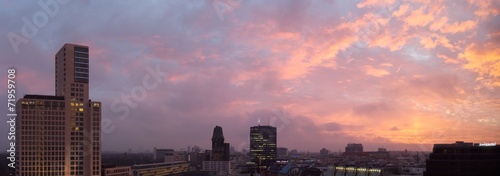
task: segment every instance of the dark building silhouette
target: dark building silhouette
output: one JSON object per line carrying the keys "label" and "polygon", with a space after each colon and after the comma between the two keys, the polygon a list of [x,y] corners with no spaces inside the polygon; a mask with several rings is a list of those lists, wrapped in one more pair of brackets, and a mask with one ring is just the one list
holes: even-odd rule
{"label": "dark building silhouette", "polygon": [[500,146],[498,146],[494,143],[488,144],[466,143],[462,141],[458,141],[453,144],[435,144],[432,152],[426,162],[426,171],[424,172],[424,176],[475,176],[479,175],[486,176],[496,176],[500,175]]}
{"label": "dark building silhouette", "polygon": [[277,149],[277,134],[276,127],[268,126],[262,126],[258,125],[260,126],[255,126],[250,128],[250,154],[251,160],[260,166],[269,166],[276,161]]}
{"label": "dark building silhouette", "polygon": [[282,147],[277,147],[277,157],[280,158],[286,158],[288,155],[288,148]]}
{"label": "dark building silhouette", "polygon": [[230,147],[229,143],[225,143],[222,129],[220,126],[216,126],[214,129],[213,133],[212,142],[212,152],[211,159],[209,160],[216,161],[229,161],[230,153]]}
{"label": "dark building silhouette", "polygon": [[363,148],[362,144],[350,143],[345,147],[345,152],[349,153],[358,152],[363,152]]}
{"label": "dark building silhouette", "polygon": [[329,154],[329,150],[325,149],[327,148],[322,148],[320,151],[320,155],[328,155]]}

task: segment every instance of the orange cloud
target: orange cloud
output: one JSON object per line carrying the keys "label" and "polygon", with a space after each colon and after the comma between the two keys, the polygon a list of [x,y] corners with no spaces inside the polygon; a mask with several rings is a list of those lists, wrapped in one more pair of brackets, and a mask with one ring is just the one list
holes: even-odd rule
{"label": "orange cloud", "polygon": [[426,7],[422,7],[412,12],[411,13],[405,20],[406,23],[411,26],[420,26],[422,27],[427,25],[431,22],[434,21],[434,15],[431,13],[426,13],[425,11]]}
{"label": "orange cloud", "polygon": [[[500,78],[500,47],[498,43],[490,42],[483,45],[472,44],[467,47],[464,52],[459,54],[459,57],[466,60],[468,62],[464,66],[464,68],[469,69],[478,73],[484,76],[490,76]],[[500,83],[496,83],[499,85],[500,87]]]}
{"label": "orange cloud", "polygon": [[424,46],[424,48],[430,49],[431,48],[435,48],[438,44],[449,49],[453,51],[454,50],[454,46],[450,44],[450,42],[445,36],[434,34],[430,35],[432,36],[425,36],[421,37],[420,43]]}
{"label": "orange cloud", "polygon": [[382,77],[386,76],[390,74],[387,70],[375,68],[371,66],[367,65],[365,66],[363,66],[363,70],[364,70],[366,75],[368,75],[376,77]]}
{"label": "orange cloud", "polygon": [[434,31],[438,31],[444,27],[447,23],[448,19],[447,17],[442,17],[437,20],[434,20],[432,24],[429,27],[430,30]]}
{"label": "orange cloud", "polygon": [[393,12],[392,16],[397,17],[399,17],[406,14],[410,7],[408,4],[405,4],[401,5],[397,11]]}
{"label": "orange cloud", "polygon": [[497,16],[500,12],[498,1],[488,0],[468,0],[469,4],[475,5],[479,7],[478,8],[474,13],[474,14],[482,19],[486,19],[487,18],[490,16]]}
{"label": "orange cloud", "polygon": [[393,31],[389,31],[388,29],[384,29],[381,34],[370,36],[369,43],[368,43],[370,47],[378,47],[387,48],[391,51],[394,51],[399,49],[405,45],[406,41],[410,38],[412,38],[412,35],[406,35],[406,32],[403,30],[395,32]]}
{"label": "orange cloud", "polygon": [[300,39],[301,35],[297,33],[287,32],[278,32],[274,35],[268,36],[274,39],[275,40],[296,40]]}
{"label": "orange cloud", "polygon": [[[352,35],[347,35],[335,41],[324,42],[316,41],[310,45],[304,44],[307,46],[316,46],[310,49],[307,47],[291,48],[286,51],[291,51],[291,58],[286,62],[284,67],[281,69],[282,75],[285,79],[291,79],[303,76],[309,71],[309,69],[316,66],[333,67],[335,66],[335,62],[334,58],[338,53],[351,45],[357,38]],[[297,43],[301,43],[300,41]]]}
{"label": "orange cloud", "polygon": [[460,32],[464,32],[469,31],[476,28],[477,26],[477,21],[468,20],[466,21],[460,22],[456,22],[452,24],[448,24],[446,25],[442,28],[440,28],[440,32],[445,33],[449,33],[454,34]]}
{"label": "orange cloud", "polygon": [[395,0],[367,0],[365,1],[357,4],[358,9],[359,8],[361,8],[369,6],[376,6],[374,5],[382,6],[394,3]]}
{"label": "orange cloud", "polygon": [[447,56],[443,54],[437,54],[438,57],[443,59],[445,63],[451,63],[458,64],[459,62],[457,60]]}
{"label": "orange cloud", "polygon": [[407,35],[407,28],[404,26],[400,28],[395,28],[389,25],[390,18],[381,18],[379,14],[369,13],[352,23],[344,23],[338,26],[340,28],[344,28],[352,30],[356,32],[360,39],[368,43],[369,47],[378,47],[387,48],[393,51],[400,49],[412,35]]}

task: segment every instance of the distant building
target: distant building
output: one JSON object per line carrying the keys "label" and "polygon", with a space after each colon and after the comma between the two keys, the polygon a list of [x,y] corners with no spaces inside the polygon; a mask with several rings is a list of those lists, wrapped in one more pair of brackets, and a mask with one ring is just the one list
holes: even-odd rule
{"label": "distant building", "polygon": [[191,150],[193,151],[191,152],[200,153],[201,151],[200,147],[196,146],[194,146]]}
{"label": "distant building", "polygon": [[230,149],[230,153],[231,155],[237,152],[233,146],[231,146]]}
{"label": "distant building", "polygon": [[129,166],[120,166],[118,167],[114,165],[102,165],[102,169],[101,176],[131,176],[131,167]]}
{"label": "distant building", "polygon": [[[299,165],[292,161],[286,164],[275,167],[270,168],[269,173],[266,175],[287,176],[293,175],[308,176],[322,176],[324,175],[322,170],[316,167],[311,167],[307,166],[307,167]],[[332,173],[329,174],[332,175]]]}
{"label": "distant building", "polygon": [[320,151],[320,155],[328,155],[329,154],[329,150],[325,149],[327,148],[322,148]]}
{"label": "distant building", "polygon": [[212,152],[211,159],[209,160],[216,161],[229,161],[230,153],[230,147],[229,143],[225,143],[224,140],[223,131],[221,127],[220,126],[216,126],[214,129],[212,139]]}
{"label": "distant building", "polygon": [[448,175],[461,176],[484,175],[500,175],[500,146],[497,146],[496,143],[481,144],[475,143],[466,143],[462,141],[458,141],[453,144],[435,144],[432,152],[426,162],[426,171],[424,172],[424,176],[437,176]]}
{"label": "distant building", "polygon": [[363,145],[361,144],[353,143],[349,143],[345,148],[345,152],[348,153],[359,152],[363,152]]}
{"label": "distant building", "polygon": [[425,168],[417,167],[413,167],[409,168],[409,174],[414,175],[423,175],[423,173],[424,173],[426,169]]}
{"label": "distant building", "polygon": [[230,161],[203,161],[203,167],[202,171],[212,171],[217,173],[217,175],[229,175],[231,170],[231,166]]}
{"label": "distant building", "polygon": [[288,154],[288,148],[282,147],[277,147],[277,157],[279,158],[283,158],[287,156]]}
{"label": "distant building", "polygon": [[202,166],[203,161],[208,161],[210,158],[210,151],[207,152],[209,153],[205,152],[194,152],[188,153],[187,160],[188,162],[189,160],[190,166],[192,167],[192,171],[193,170],[201,171],[203,164]]}
{"label": "distant building", "polygon": [[268,126],[262,126],[258,125],[260,126],[255,126],[250,128],[250,157],[251,161],[255,162],[258,166],[262,166],[267,167],[276,161],[277,149],[277,134],[276,127]]}
{"label": "distant building", "polygon": [[164,162],[162,163],[144,164],[131,166],[132,174],[132,176],[164,176],[178,174],[185,172],[189,170],[189,163],[187,162]]}
{"label": "distant building", "polygon": [[186,161],[186,154],[185,156],[184,152],[180,152],[172,151],[173,152],[169,152],[165,153],[164,158],[165,159],[161,162],[173,162]]}
{"label": "distant building", "polygon": [[164,149],[155,147],[153,153],[153,158],[155,162],[164,162],[165,160],[165,156],[166,154],[170,154],[174,153],[174,149]]}
{"label": "distant building", "polygon": [[337,175],[341,176],[348,175],[348,176],[352,175],[352,176],[356,175],[379,176],[383,175],[383,169],[379,168],[359,167],[351,167],[341,166],[337,166],[333,169],[335,170],[329,171],[332,173],[324,173],[326,174],[333,175],[337,176]]}

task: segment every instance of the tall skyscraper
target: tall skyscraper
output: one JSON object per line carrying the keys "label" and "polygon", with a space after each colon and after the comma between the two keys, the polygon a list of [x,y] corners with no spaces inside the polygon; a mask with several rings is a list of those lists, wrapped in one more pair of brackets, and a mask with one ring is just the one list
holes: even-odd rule
{"label": "tall skyscraper", "polygon": [[222,129],[220,126],[216,126],[214,129],[213,133],[212,142],[212,153],[211,160],[214,161],[229,161],[229,154],[230,148],[229,143],[225,143]]}
{"label": "tall skyscraper", "polygon": [[101,103],[89,100],[89,46],[66,44],[55,54],[55,96],[47,95],[26,95],[17,102],[18,121],[17,125],[18,133],[16,142],[18,161],[16,174],[20,176],[43,175],[88,176],[100,176],[101,152],[100,124],[101,120]]}
{"label": "tall skyscraper", "polygon": [[250,128],[250,154],[251,160],[260,166],[264,166],[268,167],[269,166],[276,161],[277,151],[277,132],[275,127],[269,126],[262,126],[258,125]]}

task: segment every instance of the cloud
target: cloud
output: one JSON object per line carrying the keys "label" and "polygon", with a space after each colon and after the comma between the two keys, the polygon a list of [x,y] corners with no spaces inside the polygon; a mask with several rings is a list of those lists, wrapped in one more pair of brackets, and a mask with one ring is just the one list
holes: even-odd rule
{"label": "cloud", "polygon": [[342,125],[339,124],[334,122],[328,122],[330,123],[326,123],[322,125],[325,129],[325,130],[332,131],[341,131],[343,129]]}
{"label": "cloud", "polygon": [[404,4],[398,7],[400,8],[396,11],[391,14],[395,17],[399,17],[402,16],[406,14],[410,7],[410,5],[406,4]]}
{"label": "cloud", "polygon": [[439,30],[443,33],[449,33],[453,34],[459,32],[464,32],[469,31],[477,27],[477,23],[476,21],[468,20],[467,21],[459,22],[454,22],[456,23],[446,25],[442,28]]}
{"label": "cloud", "polygon": [[490,16],[498,16],[496,15],[500,14],[500,5],[497,1],[491,0],[483,0],[485,1],[479,0],[468,0],[469,3],[474,5],[478,7],[474,12],[474,14],[482,19],[485,19],[489,17]]}
{"label": "cloud", "polygon": [[409,16],[405,18],[406,23],[410,26],[416,27],[420,26],[421,27],[426,26],[433,21],[434,21],[434,16],[431,12],[427,12],[426,7],[423,6],[423,7],[418,8],[418,9],[411,12]]}
{"label": "cloud", "polygon": [[372,116],[377,116],[378,114],[387,112],[391,110],[391,108],[387,103],[383,102],[375,102],[377,103],[372,103],[364,104],[356,106],[353,108],[353,112],[358,115],[361,115],[369,117]]}
{"label": "cloud", "polygon": [[480,45],[475,43],[471,44],[466,48],[464,52],[459,54],[459,57],[464,59],[468,62],[464,66],[465,68],[476,72],[481,75],[485,76],[500,77],[500,45],[496,42],[488,42]]}
{"label": "cloud", "polygon": [[380,6],[387,5],[391,4],[395,2],[394,0],[366,0],[366,1],[358,3],[357,6],[359,8],[363,8],[369,6]]}
{"label": "cloud", "polygon": [[399,128],[394,126],[395,127],[390,128],[390,131],[400,131],[400,129]]}
{"label": "cloud", "polygon": [[367,66],[369,65],[363,67],[363,68],[366,74],[371,76],[378,77],[382,77],[390,74],[389,72],[383,69],[380,69],[374,68],[371,66]]}
{"label": "cloud", "polygon": [[[360,2],[290,1],[271,2],[263,1],[242,1],[239,5],[224,1],[231,9],[222,13],[223,21],[211,2],[200,1],[143,3],[127,2],[88,2],[72,1],[61,7],[59,12],[25,44],[21,45],[21,51],[16,54],[8,40],[0,40],[1,65],[4,70],[12,66],[17,69],[18,97],[27,94],[54,94],[54,53],[65,43],[78,43],[90,46],[90,98],[103,102],[103,118],[112,119],[116,131],[104,135],[103,146],[105,150],[149,149],[155,146],[163,146],[178,149],[196,145],[209,148],[211,133],[215,125],[222,126],[227,140],[234,146],[247,147],[249,127],[257,124],[259,117],[262,124],[270,123],[280,128],[279,146],[304,150],[318,150],[324,147],[336,150],[349,142],[360,142],[373,149],[386,145],[388,150],[415,149],[432,144],[458,140],[497,140],[489,131],[498,132],[494,125],[498,122],[498,88],[500,84],[498,7],[498,2],[490,0],[480,1],[471,0],[466,2],[424,1],[401,2],[392,0],[368,0]],[[159,67],[168,75],[158,87],[149,91],[144,101],[138,101],[126,119],[119,119],[120,113],[111,109],[112,102],[120,99],[142,84],[148,67]],[[0,19],[6,22],[0,29],[0,34],[19,33],[23,25],[22,17],[31,18],[34,13],[42,9],[35,3],[10,2],[0,10]],[[6,88],[2,87],[0,96],[5,97]]]}

